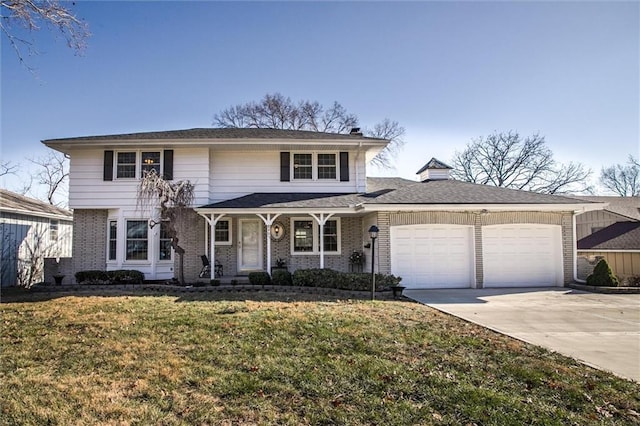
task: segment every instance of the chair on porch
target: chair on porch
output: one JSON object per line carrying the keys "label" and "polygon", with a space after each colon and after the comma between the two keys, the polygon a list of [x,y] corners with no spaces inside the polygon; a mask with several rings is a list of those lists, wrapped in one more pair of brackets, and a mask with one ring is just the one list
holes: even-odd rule
{"label": "chair on porch", "polygon": [[[206,255],[201,255],[201,259],[203,266],[199,274],[199,278],[210,277],[211,275],[211,270],[210,263]],[[223,266],[216,258],[214,268],[214,278],[218,278],[222,277],[223,273]]]}

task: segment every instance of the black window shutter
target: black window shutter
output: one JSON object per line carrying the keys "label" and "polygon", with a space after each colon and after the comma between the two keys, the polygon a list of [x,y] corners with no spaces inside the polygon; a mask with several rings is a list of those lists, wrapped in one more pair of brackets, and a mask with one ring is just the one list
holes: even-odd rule
{"label": "black window shutter", "polygon": [[349,181],[349,153],[347,152],[340,152],[340,181],[345,182]]}
{"label": "black window shutter", "polygon": [[103,181],[113,181],[113,168],[114,152],[111,150],[104,150],[104,162]]}
{"label": "black window shutter", "polygon": [[280,152],[280,181],[285,182],[290,181],[290,152]]}
{"label": "black window shutter", "polygon": [[174,151],[172,150],[164,150],[164,168],[163,166],[164,174],[164,179],[167,180],[173,180],[173,163]]}

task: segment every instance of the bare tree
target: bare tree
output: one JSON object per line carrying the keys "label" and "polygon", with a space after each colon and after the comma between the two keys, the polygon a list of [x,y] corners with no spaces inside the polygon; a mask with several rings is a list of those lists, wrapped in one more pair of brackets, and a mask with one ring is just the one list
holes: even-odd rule
{"label": "bare tree", "polygon": [[184,272],[184,259],[185,249],[179,245],[180,229],[184,225],[192,210],[191,206],[194,200],[194,186],[189,180],[173,182],[167,181],[154,170],[145,173],[138,187],[137,196],[138,206],[144,210],[153,209],[159,206],[160,210],[160,219],[165,227],[166,234],[171,240],[172,247],[179,257],[179,280],[181,284],[185,285]]}
{"label": "bare tree", "polygon": [[[55,201],[55,197],[65,190],[65,183],[67,182],[69,174],[68,161],[64,154],[57,152],[49,151],[47,155],[29,159],[29,161],[38,167],[38,171],[32,175],[36,182],[46,188],[47,193],[46,198],[49,204],[56,205]],[[22,188],[27,190],[31,190],[31,182],[28,187]]]}
{"label": "bare tree", "polygon": [[[232,106],[219,112],[214,115],[213,125],[218,127],[235,128],[263,128],[312,131],[334,133],[347,133],[353,128],[358,126],[358,119],[356,115],[349,113],[340,103],[336,102],[326,108],[316,101],[300,101],[296,103],[279,93],[267,94],[261,101]],[[369,130],[364,130],[367,136],[382,138],[390,140],[386,148],[373,160],[372,164],[382,168],[388,168],[392,166],[391,161],[404,144],[403,137],[405,130],[395,121],[386,119]]]}
{"label": "bare tree", "polygon": [[1,162],[0,163],[0,177],[3,176],[16,173],[18,169],[17,165],[13,164],[9,161],[3,161]]}
{"label": "bare tree", "polygon": [[605,188],[621,196],[640,196],[640,162],[630,154],[625,165],[618,164],[601,169],[600,181]]}
{"label": "bare tree", "polygon": [[77,53],[82,52],[86,46],[86,40],[90,35],[87,24],[81,20],[70,10],[69,5],[76,4],[68,2],[63,3],[57,0],[0,0],[0,29],[14,50],[20,62],[24,64],[24,56],[21,48],[26,48],[29,55],[37,53],[34,44],[33,38],[28,39],[19,35],[21,30],[25,30],[31,34],[41,29],[43,25],[59,31],[66,41],[68,46]]}
{"label": "bare tree", "polygon": [[496,133],[474,140],[461,152],[456,152],[452,161],[453,167],[452,176],[456,179],[476,183],[549,194],[559,194],[571,192],[581,193],[592,192],[587,180],[591,174],[591,170],[585,170],[582,164],[577,163],[559,164],[554,160],[551,150],[546,146],[544,137],[538,134],[522,139],[518,133],[510,131],[506,133]]}

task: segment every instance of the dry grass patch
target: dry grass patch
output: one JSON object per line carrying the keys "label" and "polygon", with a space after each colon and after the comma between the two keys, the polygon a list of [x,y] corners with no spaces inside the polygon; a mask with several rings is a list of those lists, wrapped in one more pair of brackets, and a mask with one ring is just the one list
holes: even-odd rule
{"label": "dry grass patch", "polygon": [[2,351],[0,355],[0,424],[366,424],[637,424],[640,420],[640,385],[585,366],[564,357],[500,335],[417,304],[398,302],[313,301],[312,294],[199,294],[182,297],[134,296],[90,297],[65,296],[48,301],[44,295],[26,296],[2,303]]}

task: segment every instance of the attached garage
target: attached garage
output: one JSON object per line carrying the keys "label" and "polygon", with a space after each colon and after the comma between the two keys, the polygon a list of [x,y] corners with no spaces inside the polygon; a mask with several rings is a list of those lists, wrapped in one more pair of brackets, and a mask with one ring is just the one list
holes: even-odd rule
{"label": "attached garage", "polygon": [[561,225],[529,224],[503,224],[486,226],[482,228],[483,265],[484,287],[522,287],[563,286]]}
{"label": "attached garage", "polygon": [[408,288],[420,289],[431,288],[470,288],[474,280],[474,250],[473,227],[465,225],[448,225],[425,224],[423,225],[410,225],[394,226],[390,227],[391,270],[393,274],[402,277],[402,284]]}

